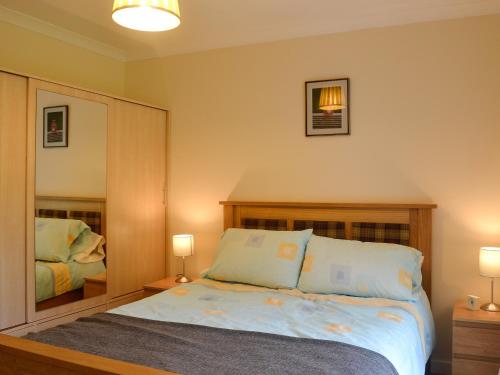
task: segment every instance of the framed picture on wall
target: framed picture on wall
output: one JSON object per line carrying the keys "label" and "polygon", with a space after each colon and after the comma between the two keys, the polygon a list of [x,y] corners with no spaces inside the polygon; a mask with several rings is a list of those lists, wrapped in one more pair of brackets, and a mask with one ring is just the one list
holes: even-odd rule
{"label": "framed picture on wall", "polygon": [[55,107],[45,107],[43,110],[44,114],[43,129],[43,148],[62,147],[68,147],[68,106],[57,106]]}
{"label": "framed picture on wall", "polygon": [[343,79],[337,79],[306,82],[306,136],[337,135],[350,135],[349,112],[349,78]]}

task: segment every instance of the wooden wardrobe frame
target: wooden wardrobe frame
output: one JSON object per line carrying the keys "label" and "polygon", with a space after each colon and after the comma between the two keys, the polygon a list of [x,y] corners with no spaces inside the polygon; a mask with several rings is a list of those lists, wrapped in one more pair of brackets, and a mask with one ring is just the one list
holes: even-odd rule
{"label": "wooden wardrobe frame", "polygon": [[[37,312],[34,308],[34,231],[33,227],[35,202],[35,159],[36,91],[39,89],[108,105],[108,135],[112,122],[114,134],[126,134],[126,128],[132,126],[122,119],[131,118],[130,113],[137,116],[146,114],[156,121],[156,126],[160,123],[165,125],[165,152],[168,144],[168,109],[158,106],[107,93],[65,83],[48,80],[44,78],[0,67],[0,72],[10,77],[22,79],[22,85],[18,85],[8,92],[9,98],[16,98],[23,93],[22,106],[14,108],[11,103],[12,113],[22,107],[24,119],[17,121],[14,127],[22,138],[18,140],[18,150],[22,150],[22,157],[17,158],[17,154],[12,157],[11,164],[17,167],[16,173],[24,178],[23,186],[19,185],[15,188],[24,195],[22,208],[22,223],[11,220],[16,226],[11,231],[19,230],[23,237],[21,246],[27,250],[22,253],[22,262],[27,272],[19,275],[20,281],[10,285],[9,297],[24,301],[23,309],[7,305],[10,315],[23,316],[22,323],[15,322],[1,328],[0,335],[0,373],[46,374],[50,373],[59,374],[83,373],[87,374],[122,373],[135,373],[155,374],[164,372],[98,357],[47,346],[41,346],[36,343],[17,339],[8,335],[18,336],[70,322],[78,318],[105,311],[142,298],[143,294],[142,284],[166,276],[165,245],[155,246],[154,251],[160,246],[162,259],[156,258],[154,273],[147,273],[153,280],[135,280],[141,287],[130,291],[123,291],[127,287],[122,287],[118,292],[74,302],[63,307],[59,307]],[[164,202],[158,210],[165,212],[165,225],[157,231],[166,239],[166,176],[161,175],[161,183],[155,184],[154,199]],[[120,141],[113,142],[115,163],[119,158],[116,151],[119,147],[125,148]],[[115,200],[124,197],[111,193]],[[154,141],[163,142],[163,137],[157,137]],[[63,353],[62,361],[58,359],[58,353]],[[154,236],[156,243],[160,243],[159,236]],[[110,147],[108,147],[108,164],[110,161]],[[111,212],[105,206],[106,216]],[[115,183],[115,190],[121,184]],[[165,173],[167,168],[160,167]],[[111,105],[113,111],[109,111]]]}
{"label": "wooden wardrobe frame", "polygon": [[[430,298],[431,293],[432,225],[432,209],[437,207],[433,204],[366,204],[354,203],[350,204],[340,203],[240,202],[239,202],[220,202],[224,207],[224,228],[241,227],[241,220],[245,218],[280,219],[287,220],[288,229],[293,229],[293,220],[308,220],[343,221],[346,225],[346,237],[349,237],[349,227],[352,222],[388,223],[409,224],[410,228],[410,245],[420,250],[425,256],[422,270],[424,288]],[[31,375],[45,374],[58,375],[77,374],[96,375],[119,374],[174,374],[170,372],[163,371],[66,349],[56,347],[24,339],[0,335],[0,375],[24,374]]]}

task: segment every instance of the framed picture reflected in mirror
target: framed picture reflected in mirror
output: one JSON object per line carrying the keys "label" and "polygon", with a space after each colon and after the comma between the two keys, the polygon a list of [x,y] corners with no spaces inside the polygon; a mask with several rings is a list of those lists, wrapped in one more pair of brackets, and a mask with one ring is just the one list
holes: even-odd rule
{"label": "framed picture reflected in mirror", "polygon": [[43,129],[43,148],[62,147],[68,147],[68,106],[45,107],[43,110],[44,114]]}

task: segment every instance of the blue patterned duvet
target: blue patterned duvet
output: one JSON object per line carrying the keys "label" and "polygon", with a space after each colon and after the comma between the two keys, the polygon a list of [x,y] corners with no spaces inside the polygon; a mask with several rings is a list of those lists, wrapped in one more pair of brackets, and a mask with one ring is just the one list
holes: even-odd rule
{"label": "blue patterned duvet", "polygon": [[225,283],[202,279],[193,283],[177,287],[151,297],[108,311],[112,313],[154,320],[195,324],[221,328],[263,332],[295,337],[309,338],[338,341],[362,347],[383,354],[394,366],[400,375],[424,374],[426,362],[434,345],[434,326],[427,298],[423,291],[417,302],[405,302],[376,298],[362,298],[334,295],[305,294],[297,290],[278,290],[238,284]]}

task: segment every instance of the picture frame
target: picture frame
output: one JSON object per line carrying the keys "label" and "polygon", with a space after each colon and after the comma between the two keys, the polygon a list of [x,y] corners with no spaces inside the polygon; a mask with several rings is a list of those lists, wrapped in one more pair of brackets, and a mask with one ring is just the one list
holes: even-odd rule
{"label": "picture frame", "polygon": [[68,121],[69,107],[66,105],[61,106],[45,107],[43,110],[44,121],[43,122],[43,148],[68,147]]}
{"label": "picture frame", "polygon": [[308,81],[305,83],[306,97],[306,117],[305,136],[311,136],[342,135],[350,135],[350,114],[349,78],[336,79],[313,81]]}

